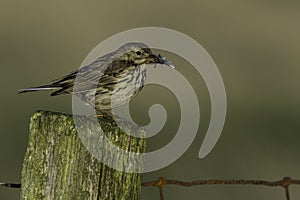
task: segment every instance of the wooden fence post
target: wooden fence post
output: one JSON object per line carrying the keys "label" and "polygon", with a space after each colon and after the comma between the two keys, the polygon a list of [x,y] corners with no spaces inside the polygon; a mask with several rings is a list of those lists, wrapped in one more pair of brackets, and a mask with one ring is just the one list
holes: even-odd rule
{"label": "wooden fence post", "polygon": [[[78,199],[83,200],[90,199],[121,200],[126,199],[135,200],[140,199],[141,189],[142,174],[136,173],[128,173],[109,168],[96,159],[90,154],[82,143],[76,131],[73,118],[71,115],[42,111],[37,111],[31,118],[29,139],[23,166],[22,175],[21,199],[56,199],[69,200]],[[141,153],[145,152],[145,139],[141,139],[128,135],[116,126],[112,126],[109,122],[102,119],[98,121],[106,128],[105,134],[112,142],[120,147],[130,147],[130,151]],[[87,123],[85,125],[88,130],[91,123]],[[143,132],[139,128],[133,131]]]}

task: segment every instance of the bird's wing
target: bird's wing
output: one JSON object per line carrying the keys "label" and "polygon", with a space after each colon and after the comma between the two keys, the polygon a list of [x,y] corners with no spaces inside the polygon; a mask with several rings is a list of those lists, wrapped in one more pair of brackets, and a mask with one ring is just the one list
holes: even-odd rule
{"label": "bird's wing", "polygon": [[54,81],[52,85],[61,88],[50,95],[54,96],[64,94],[68,94],[81,93],[88,92],[99,87],[103,86],[107,84],[113,84],[118,81],[114,78],[115,74],[127,67],[127,63],[119,63],[116,61],[105,60],[101,59],[98,59],[89,65],[83,67],[78,70],[63,77]]}

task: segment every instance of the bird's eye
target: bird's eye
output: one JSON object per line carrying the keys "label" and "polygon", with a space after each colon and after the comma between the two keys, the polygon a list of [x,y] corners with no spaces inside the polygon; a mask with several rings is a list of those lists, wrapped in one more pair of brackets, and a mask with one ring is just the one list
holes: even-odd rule
{"label": "bird's eye", "polygon": [[136,51],[136,54],[140,56],[142,54],[141,51]]}

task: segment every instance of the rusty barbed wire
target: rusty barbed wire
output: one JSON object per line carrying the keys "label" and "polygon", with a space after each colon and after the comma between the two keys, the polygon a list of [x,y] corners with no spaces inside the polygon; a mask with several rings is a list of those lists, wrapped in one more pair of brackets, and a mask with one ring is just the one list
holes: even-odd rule
{"label": "rusty barbed wire", "polygon": [[[177,180],[167,179],[164,177],[159,177],[157,180],[151,181],[142,182],[141,186],[148,187],[156,187],[160,190],[159,191],[160,200],[164,200],[163,191],[163,187],[166,185],[175,185],[187,187],[203,185],[215,185],[219,184],[236,185],[258,185],[272,187],[277,187],[279,186],[284,188],[285,192],[286,200],[291,200],[290,194],[289,191],[289,186],[292,185],[300,185],[300,181],[299,179],[295,179],[288,177],[284,177],[280,180],[275,181],[271,181],[255,179],[208,179],[204,180],[188,181],[183,181]],[[1,183],[0,181],[0,186],[5,187],[16,188],[20,188],[22,184],[16,183]]]}
{"label": "rusty barbed wire", "polygon": [[289,190],[289,186],[293,184],[300,185],[300,181],[299,179],[295,179],[288,177],[284,177],[280,180],[274,181],[261,180],[239,179],[210,179],[204,180],[188,181],[184,181],[167,179],[164,177],[159,177],[158,180],[151,181],[147,181],[142,183],[142,186],[147,187],[157,187],[159,190],[160,200],[164,200],[163,193],[163,187],[166,185],[177,185],[186,187],[202,185],[213,185],[220,184],[241,185],[259,185],[273,187],[277,187],[279,186],[284,188],[285,192],[286,200],[291,200]]}

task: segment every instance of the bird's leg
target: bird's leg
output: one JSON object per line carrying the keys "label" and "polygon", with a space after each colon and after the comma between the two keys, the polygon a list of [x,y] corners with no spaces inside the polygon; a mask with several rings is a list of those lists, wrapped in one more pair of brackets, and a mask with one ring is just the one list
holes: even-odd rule
{"label": "bird's leg", "polygon": [[[111,119],[115,121],[117,121],[121,119],[123,119],[117,115],[115,115],[112,111],[112,109],[108,109],[104,110],[97,108],[96,107],[97,111],[99,111],[100,114],[99,117],[103,117]],[[97,115],[96,115],[97,117],[99,116]]]}
{"label": "bird's leg", "polygon": [[112,112],[112,109],[100,110],[102,109],[97,108],[96,108],[98,112],[99,110],[99,115],[96,115],[96,117],[102,117],[113,120],[113,121],[118,122],[123,122],[127,121],[127,120],[117,115]]}
{"label": "bird's leg", "polygon": [[104,118],[113,119],[113,117],[112,113],[110,113],[108,109],[108,111],[98,108],[100,107],[95,106],[95,105],[94,103],[90,101],[85,99],[85,100],[88,104],[99,112],[99,113],[96,114],[96,117],[99,118]]}
{"label": "bird's leg", "polygon": [[112,119],[113,121],[114,117],[114,116],[111,109],[105,109],[105,110],[95,106],[93,106],[98,112],[96,115],[97,118],[103,117],[101,118]]}
{"label": "bird's leg", "polygon": [[114,118],[112,113],[109,111],[103,110],[99,108],[95,107],[95,108],[99,113],[96,114],[96,116],[97,118],[102,117],[110,119],[113,119]]}
{"label": "bird's leg", "polygon": [[109,119],[115,121],[128,121],[124,119],[117,115],[114,115],[112,111],[112,109],[105,109],[105,110],[98,107],[93,103],[91,101],[85,100],[85,101],[99,112],[99,113],[96,114],[96,117],[99,118],[104,118]]}

